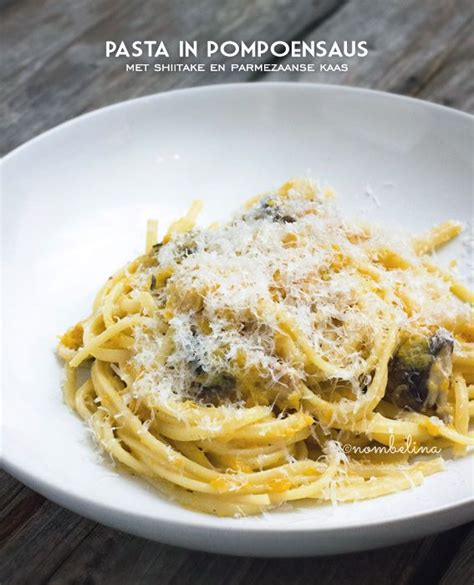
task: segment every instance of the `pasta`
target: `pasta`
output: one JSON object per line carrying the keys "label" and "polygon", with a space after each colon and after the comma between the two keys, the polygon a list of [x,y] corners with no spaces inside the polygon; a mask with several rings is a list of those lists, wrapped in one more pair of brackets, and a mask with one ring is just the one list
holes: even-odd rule
{"label": "pasta", "polygon": [[161,242],[157,238],[157,221],[148,222],[145,253],[111,276],[96,297],[90,316],[73,326],[61,337],[58,351],[65,364],[64,401],[89,424],[99,444],[123,470],[141,477],[186,507],[213,514],[235,516],[261,513],[284,503],[305,500],[340,502],[372,498],[421,484],[424,477],[443,469],[443,452],[463,457],[474,443],[468,420],[474,415],[474,332],[471,309],[473,294],[426,255],[459,234],[461,226],[451,220],[412,240],[343,218],[329,189],[321,191],[310,180],[294,179],[271,193],[252,198],[230,222],[200,230],[195,223],[202,204],[195,202],[186,216],[172,224]]}

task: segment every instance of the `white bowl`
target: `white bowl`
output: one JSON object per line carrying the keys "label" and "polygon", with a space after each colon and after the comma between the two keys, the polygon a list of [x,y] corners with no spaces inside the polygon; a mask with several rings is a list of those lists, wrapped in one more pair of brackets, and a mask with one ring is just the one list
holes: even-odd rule
{"label": "white bowl", "polygon": [[[422,487],[378,499],[339,506],[315,505],[277,511],[263,516],[237,519],[213,517],[186,510],[161,497],[140,481],[118,474],[97,455],[85,425],[64,406],[60,388],[60,365],[55,356],[56,335],[89,312],[94,293],[111,272],[142,251],[146,218],[157,217],[162,227],[185,210],[195,196],[205,200],[204,220],[225,217],[249,196],[279,185],[290,177],[310,174],[335,187],[343,206],[356,213],[374,217],[388,226],[420,231],[447,218],[467,220],[471,213],[472,163],[472,117],[429,103],[376,92],[332,86],[266,83],[219,86],[171,92],[118,104],[65,123],[15,150],[3,159],[3,339],[4,347],[2,451],[6,469],[29,486],[63,506],[108,525],[167,543],[214,552],[260,556],[297,556],[350,551],[391,544],[455,526],[473,518],[472,459],[449,461],[445,472],[429,477]],[[456,243],[442,254],[447,257],[460,253],[461,245]]]}

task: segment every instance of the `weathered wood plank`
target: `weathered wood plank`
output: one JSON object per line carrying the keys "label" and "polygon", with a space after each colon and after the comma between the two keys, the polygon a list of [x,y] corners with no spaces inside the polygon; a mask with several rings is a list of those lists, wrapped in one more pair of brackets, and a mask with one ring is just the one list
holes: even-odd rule
{"label": "weathered wood plank", "polygon": [[[329,63],[349,63],[349,72],[285,73],[273,73],[266,76],[264,80],[288,80],[350,85],[382,90],[408,95],[420,95],[427,99],[443,102],[443,82],[451,79],[450,106],[466,109],[472,104],[472,71],[466,65],[471,47],[467,42],[472,26],[474,6],[469,0],[432,0],[427,4],[412,0],[396,0],[390,3],[376,2],[369,0],[352,0],[319,27],[308,35],[305,40],[341,41],[351,39],[368,40],[369,54],[366,58],[346,58],[325,60]],[[438,90],[428,88],[436,79],[440,80]],[[324,59],[313,62],[319,67]],[[461,40],[465,42],[462,47],[458,46]],[[457,72],[456,79],[453,74],[455,67]],[[442,68],[445,74],[440,75]]]}
{"label": "weathered wood plank", "polygon": [[15,92],[20,82],[42,66],[44,62],[61,52],[89,29],[102,20],[113,15],[129,3],[125,0],[83,0],[79,2],[72,0],[42,0],[24,0],[1,5],[0,52],[2,56],[2,66],[0,70],[0,84],[10,83],[10,91]]}
{"label": "weathered wood plank", "polygon": [[49,577],[91,532],[96,524],[55,505],[27,488],[23,488],[18,502],[12,502],[12,506],[6,518],[2,518],[2,533],[9,536],[0,549],[0,583],[11,585],[35,585],[46,582]]}
{"label": "weathered wood plank", "polygon": [[33,515],[39,510],[45,501],[43,497],[30,490],[25,487],[21,487],[18,491],[15,491],[14,495],[8,503],[0,512],[0,546],[13,536],[16,532],[20,530],[23,525],[30,520]]}
{"label": "weathered wood plank", "polygon": [[[178,39],[195,40],[274,40],[294,37],[312,22],[318,23],[342,4],[342,0],[325,0],[315,3],[311,0],[302,0],[296,3],[289,0],[262,0],[255,3],[244,0],[227,0],[217,3],[213,0],[170,2],[162,2],[131,0],[127,2],[120,0],[115,4],[101,2],[102,10],[84,10],[85,15],[80,27],[76,27],[68,1],[65,12],[69,15],[70,25],[64,26],[64,17],[59,17],[58,38],[51,49],[37,49],[38,57],[30,57],[28,52],[21,53],[12,66],[11,71],[19,71],[0,87],[0,118],[5,121],[0,133],[3,137],[2,154],[37,134],[63,121],[79,114],[114,102],[171,88],[221,82],[228,80],[237,81],[249,78],[249,74],[213,73],[126,73],[124,60],[113,61],[105,59],[104,48],[105,40],[122,39],[129,41],[140,39],[160,39],[174,47]],[[48,10],[37,16],[37,24],[51,33],[58,4],[48,0]],[[22,8],[20,4],[10,33],[11,37],[18,38]],[[49,37],[40,34],[33,47],[43,46]],[[116,7],[112,15],[104,5]],[[9,25],[7,17],[4,27],[8,33]],[[10,7],[7,13],[15,13],[14,7]]]}
{"label": "weathered wood plank", "polygon": [[415,565],[414,564],[409,584],[413,585],[429,583],[438,583],[448,568],[460,549],[472,528],[472,523],[458,527],[453,530],[439,534],[424,540],[418,552]]}
{"label": "weathered wood plank", "polygon": [[474,582],[474,524],[471,524],[470,530],[459,549],[456,555],[452,561],[449,567],[443,576],[440,585],[472,585]]}
{"label": "weathered wood plank", "polygon": [[[337,585],[410,584],[421,563],[429,563],[441,552],[440,541],[458,543],[465,533],[464,529],[456,529],[441,536],[370,552],[322,558],[271,560],[228,557],[189,551],[155,543],[123,534],[98,526],[75,550],[51,576],[48,582],[52,585],[81,582],[81,575],[87,574],[91,581],[105,585],[121,582],[146,585],[158,582],[162,585],[205,585],[209,583],[227,585],[267,585],[282,584],[302,585],[312,582],[317,574],[318,582]],[[450,561],[439,562],[431,567],[429,574],[435,582]],[[447,556],[452,549],[445,546]]]}
{"label": "weathered wood plank", "polygon": [[472,32],[472,26],[467,26],[454,44],[452,52],[447,55],[445,60],[442,64],[426,82],[417,93],[417,97],[437,102],[450,107],[454,107],[474,114],[474,68],[473,64],[474,46],[474,36]]}
{"label": "weathered wood plank", "polygon": [[18,481],[4,471],[0,469],[0,511],[4,509],[7,505],[23,487]]}

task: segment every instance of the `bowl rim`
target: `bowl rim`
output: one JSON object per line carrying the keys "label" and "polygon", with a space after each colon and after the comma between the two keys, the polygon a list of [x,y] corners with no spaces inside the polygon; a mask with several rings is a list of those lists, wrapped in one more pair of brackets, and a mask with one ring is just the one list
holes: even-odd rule
{"label": "bowl rim", "polygon": [[228,83],[171,89],[144,95],[139,97],[126,99],[79,115],[66,120],[55,126],[22,143],[1,157],[0,163],[5,163],[28,147],[62,130],[104,113],[125,107],[132,107],[141,103],[151,102],[157,99],[172,99],[176,93],[180,95],[225,91],[263,91],[269,89],[282,89],[291,91],[307,90],[332,91],[377,97],[394,101],[401,101],[441,113],[448,113],[462,118],[466,121],[474,122],[474,115],[451,107],[418,98],[385,91],[346,85],[303,82],[258,81],[260,82],[250,82]]}
{"label": "bowl rim", "polygon": [[[474,520],[474,495],[443,506],[433,506],[424,511],[387,519],[376,519],[368,521],[360,521],[338,526],[300,525],[285,524],[285,519],[282,515],[282,524],[278,526],[263,525],[264,515],[246,517],[256,519],[256,523],[243,526],[232,522],[235,518],[229,517],[220,518],[221,524],[210,524],[206,519],[215,519],[215,516],[185,508],[186,518],[172,518],[152,517],[140,512],[130,512],[104,502],[97,502],[36,476],[2,456],[2,465],[7,472],[30,488],[57,504],[98,522],[107,523],[97,519],[97,513],[104,514],[109,518],[118,518],[121,525],[126,519],[128,527],[124,530],[140,534],[140,530],[133,527],[131,520],[141,524],[150,523],[156,526],[166,526],[196,530],[203,530],[238,533],[250,533],[254,535],[279,534],[307,535],[314,534],[335,536],[368,529],[387,528],[398,528],[420,522],[428,518],[434,529],[427,528],[426,532],[435,532],[439,523],[452,512],[456,512],[456,517],[463,517],[463,523]],[[303,510],[296,505],[294,512]],[[124,472],[121,477],[132,478]],[[166,496],[158,494],[160,498],[166,499]],[[347,503],[342,503],[337,505],[343,507]],[[349,502],[350,506],[358,502]],[[289,517],[294,511],[288,511]],[[467,456],[472,458],[472,454]]]}
{"label": "bowl rim", "polygon": [[[136,534],[140,533],[139,529],[132,526],[130,521],[144,523],[197,530],[206,529],[215,532],[250,533],[255,534],[315,534],[335,535],[368,528],[401,527],[429,518],[432,525],[439,523],[453,511],[459,519],[463,513],[465,521],[474,520],[474,495],[442,506],[433,505],[426,510],[388,519],[379,518],[368,521],[363,520],[339,526],[298,525],[284,524],[284,517],[280,526],[270,526],[259,522],[247,525],[233,524],[231,518],[224,518],[221,525],[209,524],[206,519],[215,517],[186,509],[187,515],[182,518],[163,518],[151,517],[141,512],[127,512],[115,505],[95,501],[43,478],[39,478],[11,459],[3,451],[0,460],[5,470],[31,488],[51,500],[81,515],[94,519],[99,512],[110,518],[118,518],[121,523],[128,519],[128,530]],[[62,131],[93,119],[107,112],[132,107],[138,107],[142,104],[173,99],[175,95],[190,95],[212,93],[245,91],[243,92],[288,91],[293,92],[310,91],[370,96],[391,101],[402,101],[413,106],[427,109],[435,114],[452,116],[470,123],[474,122],[474,115],[449,107],[420,99],[377,90],[332,84],[289,82],[261,82],[227,83],[175,89],[151,94],[118,102],[83,114],[65,121],[58,125],[21,144],[2,157],[0,164],[4,166],[25,150]],[[4,423],[0,424],[3,432]]]}

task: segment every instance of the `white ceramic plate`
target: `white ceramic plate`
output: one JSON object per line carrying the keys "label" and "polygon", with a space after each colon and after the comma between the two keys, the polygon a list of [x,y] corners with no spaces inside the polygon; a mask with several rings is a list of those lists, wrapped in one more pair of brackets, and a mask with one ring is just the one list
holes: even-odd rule
{"label": "white ceramic plate", "polygon": [[[374,216],[386,225],[420,231],[445,218],[466,220],[471,211],[472,168],[471,163],[472,118],[467,115],[427,103],[386,94],[339,87],[296,84],[241,84],[172,92],[119,104],[70,121],[15,150],[3,160],[3,338],[4,346],[2,450],[6,469],[37,491],[64,506],[110,526],[164,542],[209,551],[244,555],[295,556],[341,552],[386,545],[455,526],[473,518],[472,462],[468,459],[448,462],[447,471],[428,478],[422,487],[370,501],[338,506],[313,506],[242,519],[222,519],[185,510],[167,501],[139,481],[119,475],[95,454],[86,426],[63,405],[60,387],[60,366],[54,354],[57,334],[88,313],[94,293],[113,270],[142,251],[146,218],[158,217],[162,226],[183,212],[194,197],[202,197],[207,205],[203,220],[225,217],[250,195],[277,186],[289,177],[310,174],[336,187],[343,205],[360,214]],[[462,250],[457,243],[444,252],[449,258]]]}

